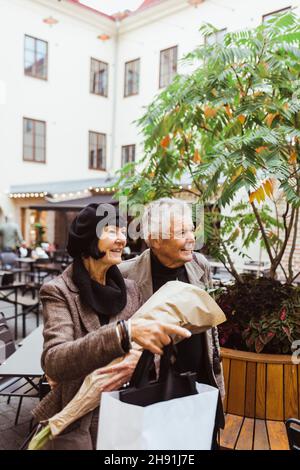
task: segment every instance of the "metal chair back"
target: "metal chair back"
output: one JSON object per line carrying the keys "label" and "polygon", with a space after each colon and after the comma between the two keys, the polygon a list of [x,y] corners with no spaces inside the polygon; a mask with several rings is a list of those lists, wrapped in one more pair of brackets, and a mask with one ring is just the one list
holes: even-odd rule
{"label": "metal chair back", "polygon": [[289,442],[290,450],[300,450],[300,420],[293,418],[286,420],[286,428]]}
{"label": "metal chair back", "polygon": [[0,364],[2,363],[11,355],[16,351],[16,349],[12,334],[7,324],[4,314],[0,311]]}

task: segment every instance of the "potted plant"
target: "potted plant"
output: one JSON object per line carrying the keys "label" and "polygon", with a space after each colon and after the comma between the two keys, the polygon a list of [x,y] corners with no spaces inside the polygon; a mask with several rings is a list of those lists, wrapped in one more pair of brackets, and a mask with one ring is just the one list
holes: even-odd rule
{"label": "potted plant", "polygon": [[[156,97],[138,122],[144,135],[144,157],[135,166],[138,171],[132,174],[133,164],[127,165],[121,172],[119,194],[127,196],[131,202],[144,202],[183,191],[188,192],[199,202],[210,207],[205,218],[205,235],[210,254],[223,263],[236,281],[232,286],[223,286],[215,293],[229,320],[220,330],[221,343],[231,349],[223,348],[225,380],[229,391],[231,381],[234,388],[239,390],[241,400],[228,394],[229,411],[244,415],[282,419],[292,414],[299,415],[298,402],[300,378],[299,367],[292,362],[292,344],[299,336],[300,313],[299,289],[294,282],[300,278],[300,271],[293,259],[299,234],[300,180],[300,20],[292,12],[274,18],[252,30],[227,33],[222,44],[206,40],[217,31],[212,25],[205,25],[200,28],[205,42],[185,57],[185,66],[193,65],[191,73],[177,75],[170,86]],[[234,258],[235,254],[248,259],[248,247],[257,240],[267,255],[270,265],[268,279],[245,276],[238,271]],[[281,406],[267,404],[266,397],[272,387]],[[179,185],[186,174],[190,180],[190,185],[184,189]],[[298,405],[287,406],[288,396]],[[251,410],[244,411],[249,401]]]}

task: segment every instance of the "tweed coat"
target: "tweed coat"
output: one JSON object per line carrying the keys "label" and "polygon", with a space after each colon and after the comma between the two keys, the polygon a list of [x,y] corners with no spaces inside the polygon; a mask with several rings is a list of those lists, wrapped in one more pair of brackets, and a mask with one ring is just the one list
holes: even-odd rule
{"label": "tweed coat", "polygon": [[[111,318],[110,324],[101,327],[98,315],[88,306],[81,301],[78,289],[72,279],[72,264],[58,277],[42,286],[40,294],[43,309],[44,325],[44,346],[41,360],[43,369],[47,375],[59,384],[36,406],[32,413],[38,421],[43,421],[48,419],[65,407],[77,392],[86,376],[94,370],[106,365],[116,358],[124,355],[118,339],[114,322],[121,318],[128,319],[136,312],[141,305],[141,298],[135,282],[130,280],[125,280],[127,292],[127,303],[124,309],[116,316]],[[92,413],[76,423],[76,429],[88,430],[92,419]]]}

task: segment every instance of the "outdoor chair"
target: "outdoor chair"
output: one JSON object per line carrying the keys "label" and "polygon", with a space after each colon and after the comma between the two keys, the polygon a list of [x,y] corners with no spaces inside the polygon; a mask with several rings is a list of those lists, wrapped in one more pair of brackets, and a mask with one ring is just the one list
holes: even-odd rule
{"label": "outdoor chair", "polygon": [[2,252],[0,253],[0,257],[1,269],[9,271],[14,274],[19,274],[19,280],[22,273],[26,273],[27,271],[18,267],[18,256],[16,253],[12,252]]}
{"label": "outdoor chair", "polygon": [[71,264],[73,260],[70,256],[66,250],[57,250],[53,252],[52,258],[54,263],[61,263],[63,267],[64,268],[65,268],[70,264]]}
{"label": "outdoor chair", "polygon": [[[21,409],[23,399],[28,397],[33,398],[40,398],[39,387],[39,379],[27,377],[0,377],[0,396],[7,397],[7,402],[9,405],[11,398],[17,397],[19,401],[14,424],[17,425]],[[11,333],[3,313],[0,311],[0,363],[3,362],[17,350]]]}
{"label": "outdoor chair", "polygon": [[288,438],[290,449],[291,450],[300,450],[300,420],[293,418],[286,420],[286,427]]}

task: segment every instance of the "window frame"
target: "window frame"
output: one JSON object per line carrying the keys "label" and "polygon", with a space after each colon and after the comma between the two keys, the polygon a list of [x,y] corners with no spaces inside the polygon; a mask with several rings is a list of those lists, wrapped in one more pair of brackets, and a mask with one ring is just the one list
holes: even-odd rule
{"label": "window frame", "polygon": [[[132,60],[124,62],[124,98],[129,98],[127,97],[135,96],[139,95],[140,89],[140,72],[141,58],[137,58]],[[132,63],[135,63],[133,62],[138,62],[139,64],[138,83],[137,92],[128,94],[126,94],[126,90],[127,80],[126,82],[127,74],[127,66]]]}
{"label": "window frame", "polygon": [[[48,81],[48,67],[49,49],[49,45],[48,41],[42,40],[44,39],[37,38],[28,34],[25,34],[24,37],[24,76],[29,77],[45,81]],[[45,77],[42,77],[38,75],[26,72],[26,65],[25,67],[26,59],[26,50],[27,52],[26,45],[26,38],[29,38],[34,40],[34,49],[35,47],[34,53],[36,58],[36,46],[37,40],[46,44],[46,57],[45,55],[46,61],[46,72]]]}
{"label": "window frame", "polygon": [[[47,131],[47,122],[45,121],[40,120],[31,118],[24,116],[23,119],[23,162],[30,163],[46,164],[47,162],[46,157],[46,153]],[[36,136],[35,129],[35,123],[42,123],[44,126],[44,148],[43,146],[44,154],[44,159],[42,160],[36,160],[35,156],[36,152],[35,137]],[[33,130],[33,147],[32,145],[33,153],[33,160],[25,158],[25,123],[26,119],[27,121],[31,121],[34,123]]]}
{"label": "window frame", "polygon": [[168,85],[161,85],[162,73],[162,54],[167,51],[174,49],[176,49],[176,70],[172,78],[178,73],[178,54],[179,48],[178,44],[173,46],[160,50],[159,64],[159,89],[162,89],[167,87],[171,82],[172,80],[168,83]]}
{"label": "window frame", "polygon": [[[88,168],[89,170],[98,171],[107,171],[107,136],[105,133],[101,133],[96,131],[93,131],[89,130],[88,137]],[[92,167],[91,164],[90,152],[91,148],[91,135],[94,134],[97,136],[97,149],[98,147],[98,138],[103,137],[104,137],[105,148],[104,163],[104,167],[96,168]]]}
{"label": "window frame", "polygon": [[[226,35],[228,31],[228,27],[224,27],[224,28],[219,29],[215,32],[208,36],[211,37],[209,36],[214,36],[215,40],[213,44],[219,44],[219,42],[217,40],[217,34],[223,32],[225,32]],[[209,38],[205,37],[205,45],[208,45],[207,40]]]}
{"label": "window frame", "polygon": [[[136,154],[136,144],[130,144],[126,145],[122,145],[121,150],[121,165],[122,167],[127,164],[129,163],[133,163],[137,160],[135,160]],[[124,162],[123,157],[123,151],[130,148],[133,148],[134,152],[134,159],[131,161]]]}
{"label": "window frame", "polygon": [[[90,93],[97,96],[101,96],[107,98],[108,98],[109,84],[109,63],[106,62],[95,58],[91,56],[90,61]],[[100,64],[104,64],[107,68],[107,79],[106,94],[98,93],[97,92],[92,90],[92,65],[93,61],[97,62]]]}
{"label": "window frame", "polygon": [[262,23],[265,23],[263,22],[268,21],[268,17],[279,14],[279,13],[286,12],[290,10],[292,10],[292,6],[288,6],[274,11],[272,11],[263,15],[262,16]]}

